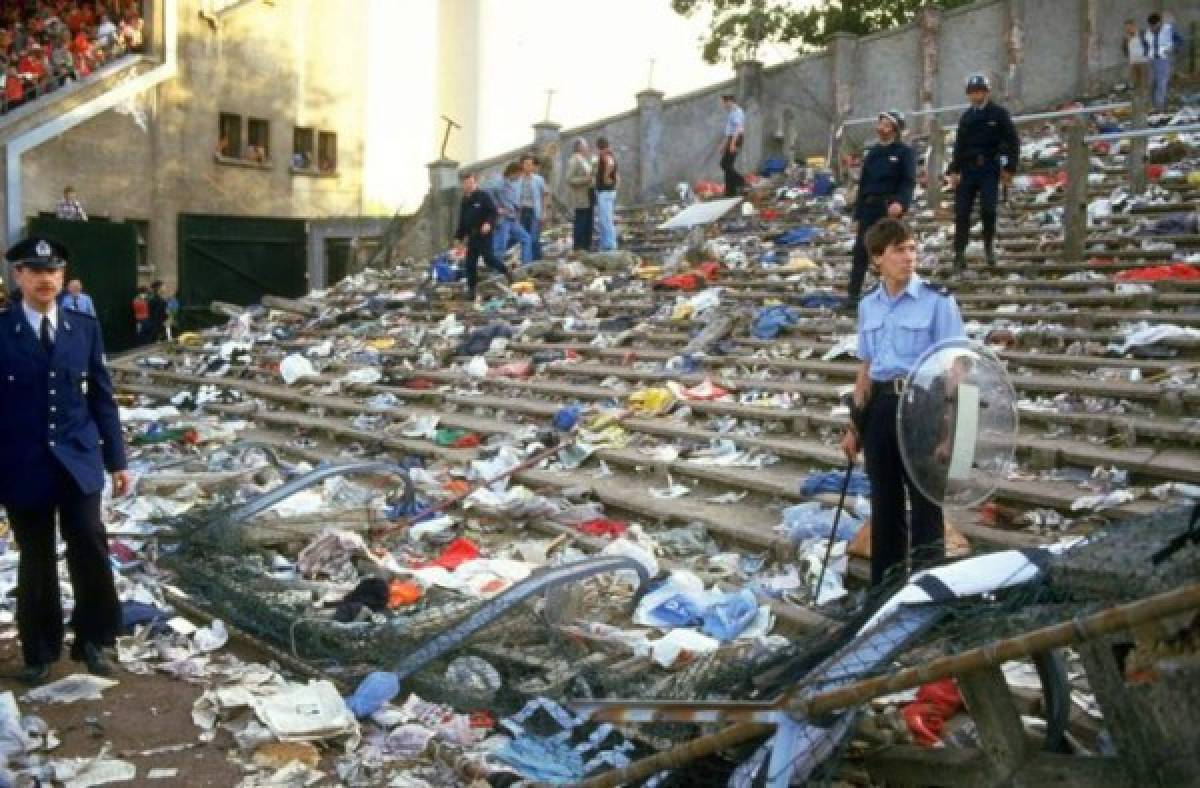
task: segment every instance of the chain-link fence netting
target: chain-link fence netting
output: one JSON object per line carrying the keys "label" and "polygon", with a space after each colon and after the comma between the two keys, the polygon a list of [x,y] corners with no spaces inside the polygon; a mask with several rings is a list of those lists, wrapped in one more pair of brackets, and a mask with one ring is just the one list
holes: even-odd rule
{"label": "chain-link fence netting", "polygon": [[[606,635],[628,624],[639,586],[632,571],[564,576],[508,604],[497,604],[497,596],[472,597],[433,586],[411,605],[347,622],[336,621],[322,598],[331,586],[275,570],[271,550],[251,545],[254,525],[229,523],[236,506],[212,506],[171,520],[180,542],[164,558],[181,586],[217,615],[266,642],[351,683],[371,670],[390,669],[471,620],[478,626],[434,652],[404,679],[405,690],[463,709],[487,709],[497,716],[514,713],[532,699],[614,699],[765,702],[818,695],[1022,634],[1053,623],[1072,620],[1195,582],[1200,576],[1200,544],[1178,538],[1188,530],[1190,511],[1179,509],[1117,523],[1089,535],[1042,548],[978,552],[968,559],[945,563],[904,584],[902,578],[820,609],[828,623],[806,632],[789,631],[787,642],[733,641],[713,653],[664,668]],[[912,730],[884,736],[883,704],[865,704],[807,720],[790,718],[765,740],[762,734],[675,769],[661,784],[705,786],[788,779],[826,785],[855,773],[857,761],[879,743],[911,740]],[[645,724],[617,724],[632,746],[625,755],[634,760],[725,728],[727,721],[698,723],[674,720]],[[1058,705],[1066,682],[1061,662],[1029,661],[1040,683],[1047,726],[1061,725]],[[352,578],[378,570],[367,555],[354,555]],[[1162,643],[1133,643],[1131,653],[1181,646],[1166,633]],[[564,555],[524,582],[570,567]],[[326,526],[338,527],[340,514],[324,514]],[[369,527],[361,545],[370,551]]]}

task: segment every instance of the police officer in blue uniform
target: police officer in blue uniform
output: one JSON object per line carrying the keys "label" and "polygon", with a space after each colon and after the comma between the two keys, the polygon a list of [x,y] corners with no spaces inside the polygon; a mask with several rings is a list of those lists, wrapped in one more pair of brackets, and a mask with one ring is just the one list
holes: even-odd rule
{"label": "police officer in blue uniform", "polygon": [[1000,181],[1008,185],[1016,171],[1020,153],[1020,142],[1009,112],[990,100],[990,84],[983,74],[969,76],[966,86],[967,97],[971,105],[960,118],[951,159],[947,171],[950,184],[955,191],[955,270],[960,273],[965,271],[965,250],[968,244],[972,213],[975,201],[979,197],[986,265],[996,265],[994,246]]}
{"label": "police officer in blue uniform", "polygon": [[16,619],[26,667],[13,677],[31,684],[42,682],[61,655],[64,632],[55,547],[57,527],[66,545],[66,559],[74,594],[72,658],[86,663],[90,672],[107,676],[113,669],[103,650],[113,645],[122,618],[109,559],[107,536],[101,518],[101,499],[106,469],[112,476],[114,494],[123,496],[130,488],[125,451],[111,380],[104,363],[100,327],[96,318],[56,302],[62,288],[67,249],[46,238],[30,238],[11,247],[5,256],[14,266],[22,297],[0,312],[0,503],[5,507],[20,554]]}
{"label": "police officer in blue uniform", "polygon": [[[917,243],[905,222],[887,217],[876,223],[865,237],[867,248],[878,269],[880,284],[863,298],[858,311],[858,356],[861,362],[855,384],[850,425],[841,446],[852,462],[863,449],[871,488],[871,574],[873,587],[883,583],[893,568],[905,566],[911,549],[913,566],[935,561],[944,555],[944,528],[941,508],[923,496],[909,476],[900,457],[896,415],[903,385],[914,364],[925,351],[940,342],[964,336],[962,318],[954,298],[942,288],[930,285],[914,273]],[[911,507],[911,519],[906,516],[906,498]]]}
{"label": "police officer in blue uniform", "polygon": [[883,217],[900,218],[909,210],[916,182],[916,164],[912,148],[900,140],[905,127],[903,115],[894,109],[879,113],[876,128],[879,142],[868,149],[863,162],[854,214],[857,229],[846,309],[853,310],[859,301],[868,263],[868,256],[864,239],[866,232]]}

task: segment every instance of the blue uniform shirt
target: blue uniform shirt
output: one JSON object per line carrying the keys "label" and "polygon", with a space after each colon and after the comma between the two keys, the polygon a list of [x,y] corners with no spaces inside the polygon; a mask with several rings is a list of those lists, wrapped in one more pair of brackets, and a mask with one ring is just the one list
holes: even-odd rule
{"label": "blue uniform shirt", "polygon": [[916,182],[916,171],[915,158],[911,146],[895,140],[888,144],[876,144],[869,148],[863,162],[859,186],[859,197],[855,206],[854,219],[862,219],[868,197],[880,197],[900,203],[905,211],[909,210]]}
{"label": "blue uniform shirt", "polygon": [[893,299],[882,284],[866,295],[858,306],[858,358],[870,363],[869,374],[872,381],[884,381],[907,376],[918,358],[928,349],[941,341],[965,337],[961,315],[953,297],[926,283],[914,274],[906,288]]}

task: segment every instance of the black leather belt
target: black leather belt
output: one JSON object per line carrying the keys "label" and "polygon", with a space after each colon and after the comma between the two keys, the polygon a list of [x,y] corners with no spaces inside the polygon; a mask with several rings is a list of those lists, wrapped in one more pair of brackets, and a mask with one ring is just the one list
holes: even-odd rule
{"label": "black leather belt", "polygon": [[871,392],[873,396],[889,396],[898,397],[902,395],[905,389],[906,382],[906,378],[896,378],[886,381],[872,381]]}

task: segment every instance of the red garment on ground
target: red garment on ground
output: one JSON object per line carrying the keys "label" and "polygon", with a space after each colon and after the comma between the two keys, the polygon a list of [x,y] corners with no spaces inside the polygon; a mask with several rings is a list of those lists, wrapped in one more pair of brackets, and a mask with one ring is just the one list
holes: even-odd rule
{"label": "red garment on ground", "polygon": [[466,538],[459,537],[452,541],[440,555],[431,561],[415,563],[413,568],[421,568],[440,567],[452,571],[461,565],[480,556],[480,552],[476,545]]}
{"label": "red garment on ground", "polygon": [[425,378],[413,378],[403,382],[401,385],[405,388],[415,390],[429,390],[434,386],[433,382]]}
{"label": "red garment on ground", "polygon": [[475,448],[479,446],[481,442],[480,438],[477,434],[469,433],[451,443],[451,448]]}
{"label": "red garment on ground", "polygon": [[628,527],[627,523],[621,521],[602,518],[598,518],[580,523],[577,527],[581,532],[592,536],[617,538],[623,535],[627,531]]}
{"label": "red garment on ground", "polygon": [[489,370],[488,375],[490,377],[517,378],[521,379],[530,377],[533,372],[533,365],[531,360],[524,360],[499,366]]}
{"label": "red garment on ground", "polygon": [[1117,281],[1162,281],[1166,280],[1187,281],[1200,280],[1200,266],[1178,263],[1174,264],[1146,267],[1121,271],[1114,276]]}
{"label": "red garment on ground", "polygon": [[699,274],[709,282],[715,281],[719,278],[720,268],[719,264],[715,262],[707,262],[695,267],[694,272]]}
{"label": "red garment on ground", "polygon": [[958,712],[964,705],[956,685],[952,679],[947,678],[924,685],[919,689],[915,701],[904,708],[901,712],[915,741],[924,746],[936,746],[940,741],[940,737],[946,720]]}
{"label": "red garment on ground", "polygon": [[704,198],[710,198],[724,195],[724,186],[713,181],[701,180],[696,183],[693,188],[694,193],[699,197]]}
{"label": "red garment on ground", "polygon": [[699,289],[702,283],[702,279],[699,275],[691,273],[686,273],[667,277],[658,281],[655,286],[666,289],[692,291]]}
{"label": "red garment on ground", "polygon": [[1160,164],[1148,164],[1146,167],[1146,175],[1151,180],[1159,180],[1163,175],[1165,171],[1165,166]]}

